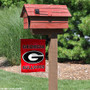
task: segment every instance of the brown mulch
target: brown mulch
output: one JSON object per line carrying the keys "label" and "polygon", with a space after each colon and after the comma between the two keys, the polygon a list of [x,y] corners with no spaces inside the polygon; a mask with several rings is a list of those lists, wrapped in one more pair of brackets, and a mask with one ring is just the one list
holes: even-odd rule
{"label": "brown mulch", "polygon": [[[90,64],[77,64],[63,63],[58,63],[58,79],[64,79],[79,80],[90,80]],[[6,58],[1,57],[0,60],[0,69],[7,71],[21,74],[34,76],[37,77],[41,77],[48,78],[48,67],[49,63],[46,59],[46,71],[44,72],[40,72],[26,73],[21,73],[21,67],[19,66],[6,66],[2,64],[7,61],[5,61]]]}

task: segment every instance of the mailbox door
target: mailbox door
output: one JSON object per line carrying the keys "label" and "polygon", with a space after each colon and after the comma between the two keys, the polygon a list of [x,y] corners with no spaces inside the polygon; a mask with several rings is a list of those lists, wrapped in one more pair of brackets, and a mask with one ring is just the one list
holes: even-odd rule
{"label": "mailbox door", "polygon": [[68,18],[66,17],[62,18],[64,17],[39,17],[41,16],[37,17],[32,17],[34,16],[30,17],[30,26],[29,24],[31,30],[32,29],[61,29],[68,28]]}

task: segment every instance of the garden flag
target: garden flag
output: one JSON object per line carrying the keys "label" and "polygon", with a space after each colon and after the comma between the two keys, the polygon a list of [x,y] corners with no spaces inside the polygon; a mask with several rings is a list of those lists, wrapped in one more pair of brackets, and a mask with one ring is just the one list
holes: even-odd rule
{"label": "garden flag", "polygon": [[21,39],[21,72],[28,72],[26,73],[31,72],[41,72],[39,71],[44,72],[45,72],[45,40],[37,39]]}

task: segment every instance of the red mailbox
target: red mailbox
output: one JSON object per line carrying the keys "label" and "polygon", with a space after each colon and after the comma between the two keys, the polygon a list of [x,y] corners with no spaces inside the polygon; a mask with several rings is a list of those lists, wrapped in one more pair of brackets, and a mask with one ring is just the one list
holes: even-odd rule
{"label": "red mailbox", "polygon": [[59,34],[63,32],[62,28],[63,29],[68,28],[68,17],[72,16],[71,15],[68,10],[66,5],[48,5],[42,4],[44,5],[40,4],[24,4],[23,9],[21,14],[21,18],[22,16],[24,20],[24,29],[30,29],[33,34],[37,34],[46,35],[52,34],[53,32],[57,34]]}
{"label": "red mailbox", "polygon": [[50,39],[49,46],[49,53],[48,58],[49,56],[48,60],[49,58],[49,90],[57,90],[58,86],[57,81],[57,68],[58,70],[57,65],[58,65],[57,62],[57,45],[58,47],[57,40],[57,34],[59,34],[63,33],[63,29],[68,28],[68,17],[71,17],[71,15],[69,11],[68,10],[66,5],[48,5],[42,4],[44,5],[40,4],[24,4],[23,9],[21,14],[21,18],[22,16],[24,20],[24,29],[30,29],[30,30],[32,33],[33,34],[39,35],[37,34],[44,35],[48,35]]}

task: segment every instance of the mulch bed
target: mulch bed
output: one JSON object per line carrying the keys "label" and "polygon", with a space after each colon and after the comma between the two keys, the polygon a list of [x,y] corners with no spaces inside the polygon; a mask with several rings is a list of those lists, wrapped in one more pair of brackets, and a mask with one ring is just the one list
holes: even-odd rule
{"label": "mulch bed", "polygon": [[[90,80],[90,64],[78,64],[64,63],[58,63],[58,79],[64,79],[79,80]],[[12,66],[6,65],[6,67],[4,63],[7,62],[5,60],[6,58],[1,57],[0,60],[0,69],[11,72],[16,73],[27,75],[36,76],[34,77],[39,77],[48,78],[48,67],[49,63],[46,59],[46,71],[44,72],[40,72],[26,73],[21,73],[21,66],[20,65],[18,66]]]}

